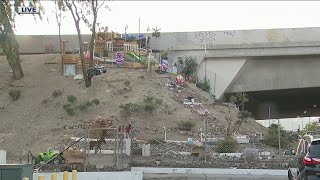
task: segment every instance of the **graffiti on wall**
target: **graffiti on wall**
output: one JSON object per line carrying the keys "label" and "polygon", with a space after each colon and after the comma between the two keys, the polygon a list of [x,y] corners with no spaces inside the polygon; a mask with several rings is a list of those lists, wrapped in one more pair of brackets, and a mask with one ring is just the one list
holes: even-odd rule
{"label": "graffiti on wall", "polygon": [[214,44],[212,43],[215,42],[216,33],[214,32],[195,32],[195,38],[201,42],[202,43],[206,43],[206,44],[210,45]]}
{"label": "graffiti on wall", "polygon": [[236,31],[224,31],[224,33],[227,37],[228,36],[234,37],[236,35]]}

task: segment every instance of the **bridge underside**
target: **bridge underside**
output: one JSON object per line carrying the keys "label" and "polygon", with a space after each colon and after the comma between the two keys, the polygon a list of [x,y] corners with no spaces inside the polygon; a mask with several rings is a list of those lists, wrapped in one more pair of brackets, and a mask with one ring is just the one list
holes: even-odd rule
{"label": "bridge underside", "polygon": [[256,120],[257,119],[269,119],[269,105],[270,107],[270,114],[272,119],[281,118],[290,118],[315,116],[320,116],[320,87],[316,88],[303,88],[291,89],[279,90],[261,91],[247,92],[250,100],[249,102],[245,104],[245,109],[253,113]]}

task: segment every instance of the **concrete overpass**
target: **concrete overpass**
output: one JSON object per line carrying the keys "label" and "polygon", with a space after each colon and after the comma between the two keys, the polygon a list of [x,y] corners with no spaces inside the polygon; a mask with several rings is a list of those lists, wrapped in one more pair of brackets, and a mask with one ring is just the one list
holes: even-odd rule
{"label": "concrete overpass", "polygon": [[[246,104],[246,108],[255,114],[256,119],[264,119],[268,118],[268,106],[270,106],[272,111],[272,118],[292,117],[303,116],[319,116],[320,99],[319,95],[320,85],[320,81],[318,77],[320,73],[320,43],[320,28],[298,28],[296,29],[278,29],[256,30],[228,31],[202,32],[186,32],[162,33],[159,38],[151,37],[150,42],[151,48],[155,50],[165,50],[169,49],[169,56],[171,60],[175,60],[179,57],[193,56],[197,59],[200,65],[198,75],[202,80],[206,73],[210,82],[213,94],[219,99],[223,99],[232,93],[245,91],[250,97],[250,102]],[[56,50],[59,51],[59,41],[57,35],[41,35],[37,36],[17,36],[21,53],[44,53],[46,44],[53,44]],[[79,47],[76,35],[63,35],[62,39],[69,41],[67,50],[75,50]],[[88,41],[91,35],[83,35],[84,41]],[[204,58],[204,49],[206,43],[206,58]],[[309,112],[304,115],[304,111]],[[317,105],[316,109],[313,105]]]}
{"label": "concrete overpass", "polygon": [[[176,59],[179,57],[191,56],[196,57],[200,65],[198,75],[202,79],[206,73],[211,85],[213,94],[219,99],[223,99],[232,93],[245,91],[250,97],[250,101],[246,106],[247,109],[255,114],[256,119],[268,119],[268,106],[271,106],[271,118],[279,118],[303,116],[319,116],[320,98],[320,81],[319,77],[320,69],[320,28],[298,28],[296,29],[279,29],[257,30],[230,31],[200,32],[162,33],[160,38],[152,38],[150,42],[152,49],[164,50],[169,48],[170,52],[169,55],[171,59]],[[204,58],[204,51],[206,43],[206,58]]]}

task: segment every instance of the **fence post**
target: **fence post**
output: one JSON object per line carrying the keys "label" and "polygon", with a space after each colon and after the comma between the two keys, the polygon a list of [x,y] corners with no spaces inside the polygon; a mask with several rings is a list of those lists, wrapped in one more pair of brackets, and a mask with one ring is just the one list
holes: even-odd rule
{"label": "fence post", "polygon": [[72,180],[77,180],[77,170],[73,170],[72,173]]}
{"label": "fence post", "polygon": [[57,180],[57,174],[56,173],[52,173],[51,176],[51,180]]}
{"label": "fence post", "polygon": [[68,172],[66,171],[64,171],[63,176],[63,180],[68,180],[69,179],[68,176]]}
{"label": "fence post", "polygon": [[38,180],[44,180],[44,176],[43,175],[39,175],[38,178]]}

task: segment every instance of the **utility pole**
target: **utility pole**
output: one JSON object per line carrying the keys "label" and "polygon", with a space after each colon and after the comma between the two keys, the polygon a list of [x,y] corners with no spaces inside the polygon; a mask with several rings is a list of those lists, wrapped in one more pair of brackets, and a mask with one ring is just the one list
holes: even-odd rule
{"label": "utility pole", "polygon": [[269,128],[271,125],[271,113],[270,104],[268,107],[268,112],[269,124]]}
{"label": "utility pole", "polygon": [[207,49],[206,45],[207,47],[206,36],[205,34],[204,39],[204,54],[205,68],[205,83],[207,80],[207,60],[206,59]]}
{"label": "utility pole", "polygon": [[141,55],[140,51],[141,49],[141,45],[140,32],[140,16],[139,19],[139,61],[141,59]]}
{"label": "utility pole", "polygon": [[279,145],[278,143],[279,147],[279,154],[281,149],[281,145],[280,136],[281,138],[280,129],[280,119],[278,119],[278,139]]}
{"label": "utility pole", "polygon": [[204,144],[205,158],[205,168],[207,165],[207,150],[206,150],[207,136],[206,130],[207,122],[205,118],[204,121]]}
{"label": "utility pole", "polygon": [[125,30],[125,43],[127,38],[127,33],[128,25],[126,25]]}

